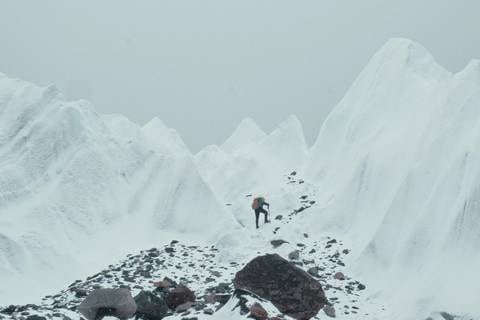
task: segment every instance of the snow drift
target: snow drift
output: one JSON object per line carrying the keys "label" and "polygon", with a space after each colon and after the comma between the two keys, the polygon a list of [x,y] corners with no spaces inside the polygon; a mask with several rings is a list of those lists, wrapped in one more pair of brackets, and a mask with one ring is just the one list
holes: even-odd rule
{"label": "snow drift", "polygon": [[190,153],[174,130],[166,127],[157,119],[140,128],[121,115],[102,116],[86,101],[65,101],[54,87],[41,88],[0,74],[0,281],[0,299],[2,303],[29,301],[72,280],[109,263],[127,252],[150,246],[167,237],[198,238],[200,242],[211,241],[236,224],[198,173]]}

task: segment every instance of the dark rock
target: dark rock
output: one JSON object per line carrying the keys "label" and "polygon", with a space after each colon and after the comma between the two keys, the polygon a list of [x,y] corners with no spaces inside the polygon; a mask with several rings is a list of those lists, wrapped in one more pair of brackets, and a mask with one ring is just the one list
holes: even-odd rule
{"label": "dark rock", "polygon": [[317,277],[321,276],[319,274],[319,268],[317,267],[312,267],[307,270],[308,274],[312,275],[311,276]]}
{"label": "dark rock", "polygon": [[168,307],[163,299],[160,298],[150,292],[142,291],[134,298],[137,308],[136,315],[142,319],[149,320],[160,320],[166,315],[168,311]]}
{"label": "dark rock", "polygon": [[149,251],[148,256],[154,258],[159,257],[160,253],[159,255],[159,252],[155,251],[154,252],[150,252]]}
{"label": "dark rock", "polygon": [[360,283],[359,283],[357,287],[359,289],[357,290],[362,290],[366,289],[366,286]]}
{"label": "dark rock", "polygon": [[440,312],[440,315],[446,320],[455,320],[455,317],[450,314],[446,312]]}
{"label": "dark rock", "polygon": [[288,254],[288,258],[291,260],[298,260],[300,256],[300,251],[298,250],[294,250],[296,251],[291,252]]}
{"label": "dark rock", "polygon": [[271,240],[270,242],[274,248],[277,248],[286,243],[288,243],[287,241],[281,240]]}
{"label": "dark rock", "polygon": [[215,292],[218,293],[225,293],[230,291],[230,284],[228,283],[219,283],[215,288]]}
{"label": "dark rock", "polygon": [[35,315],[31,315],[27,317],[26,320],[46,320],[48,319],[42,316]]}
{"label": "dark rock", "polygon": [[188,301],[179,305],[175,308],[175,312],[181,313],[186,311],[192,307],[193,306],[193,302]]}
{"label": "dark rock", "polygon": [[276,254],[268,254],[256,258],[251,261],[241,270],[236,275],[234,281],[235,288],[244,290],[254,293],[260,297],[270,301],[283,313],[296,319],[308,319],[316,315],[321,308],[328,302],[320,284],[306,273]]}
{"label": "dark rock", "polygon": [[170,309],[175,310],[176,307],[187,302],[194,302],[195,300],[195,294],[187,287],[183,285],[179,285],[172,291],[167,294],[166,299],[165,298],[166,303]]}
{"label": "dark rock", "polygon": [[87,294],[87,290],[79,288],[78,288],[74,290],[75,294],[76,299],[77,298],[81,298],[86,297],[88,293]]}
{"label": "dark rock", "polygon": [[283,215],[277,215],[275,218],[275,220],[282,220],[283,219]]}
{"label": "dark rock", "polygon": [[6,314],[11,314],[15,312],[16,312],[17,307],[15,305],[11,305],[1,310],[0,312]]}
{"label": "dark rock", "polygon": [[128,318],[133,316],[136,311],[136,304],[129,290],[122,288],[117,289],[98,289],[94,291],[89,295],[86,298],[78,307],[78,311],[89,320],[96,320],[99,315],[110,315],[119,318]]}
{"label": "dark rock", "polygon": [[214,310],[210,308],[207,308],[203,310],[203,313],[208,315],[212,315],[214,312]]}
{"label": "dark rock", "polygon": [[235,306],[232,310],[232,311],[238,308],[240,309],[240,315],[247,315],[250,311],[251,310],[247,307],[248,299],[244,296],[252,296],[256,297],[253,293],[239,289],[235,290],[232,296],[233,298],[238,300],[237,304]]}
{"label": "dark rock", "polygon": [[323,308],[324,313],[328,316],[333,318],[337,317],[336,316],[335,308],[333,306],[329,305],[325,305]]}
{"label": "dark rock", "polygon": [[345,275],[341,272],[337,272],[336,274],[335,272],[334,278],[338,280],[345,280]]}
{"label": "dark rock", "polygon": [[161,289],[175,287],[176,285],[175,281],[167,277],[165,277],[162,281],[158,281],[153,283],[154,286]]}
{"label": "dark rock", "polygon": [[255,302],[250,308],[250,313],[249,317],[258,320],[267,320],[268,318],[268,314],[266,310],[262,307],[262,305],[257,302]]}

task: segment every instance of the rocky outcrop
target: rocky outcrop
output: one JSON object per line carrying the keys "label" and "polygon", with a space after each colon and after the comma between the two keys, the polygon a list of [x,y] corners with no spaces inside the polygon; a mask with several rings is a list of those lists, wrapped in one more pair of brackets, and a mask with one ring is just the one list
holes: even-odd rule
{"label": "rocky outcrop", "polygon": [[317,314],[320,309],[326,304],[327,300],[320,284],[305,272],[276,254],[268,254],[256,258],[251,261],[241,270],[236,275],[234,281],[234,285],[236,289],[247,290],[271,302],[283,313],[296,319],[309,319]]}
{"label": "rocky outcrop", "polygon": [[89,295],[86,298],[78,307],[78,311],[89,320],[95,320],[104,316],[113,316],[122,319],[127,319],[133,316],[136,311],[136,304],[129,290],[122,288],[117,289],[98,289],[94,291]]}

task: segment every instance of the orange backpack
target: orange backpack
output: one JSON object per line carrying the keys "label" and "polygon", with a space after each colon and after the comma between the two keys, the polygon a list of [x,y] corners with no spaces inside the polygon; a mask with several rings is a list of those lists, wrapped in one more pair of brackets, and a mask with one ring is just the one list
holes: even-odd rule
{"label": "orange backpack", "polygon": [[254,198],[252,205],[252,209],[256,210],[257,209],[261,207],[265,201],[266,200],[262,197],[258,197]]}
{"label": "orange backpack", "polygon": [[253,202],[252,203],[252,208],[253,210],[257,210],[260,206],[260,202],[258,198],[254,198]]}

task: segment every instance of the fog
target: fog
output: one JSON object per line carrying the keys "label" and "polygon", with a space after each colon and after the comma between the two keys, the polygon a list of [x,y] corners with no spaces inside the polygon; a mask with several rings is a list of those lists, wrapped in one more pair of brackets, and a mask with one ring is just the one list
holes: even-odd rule
{"label": "fog", "polygon": [[156,116],[178,130],[188,145],[195,151],[208,144],[221,143],[244,117],[250,116],[268,132],[290,114],[296,114],[302,122],[308,141],[313,142],[325,117],[346,92],[352,82],[374,53],[391,37],[406,37],[419,42],[432,52],[439,62],[452,72],[462,69],[471,58],[480,58],[480,2],[472,0],[456,1],[439,0],[287,1],[218,0],[212,1],[117,1],[35,1],[1,0],[0,5],[0,72],[42,85],[54,84],[70,99],[90,99],[101,113],[121,113],[141,125]]}

